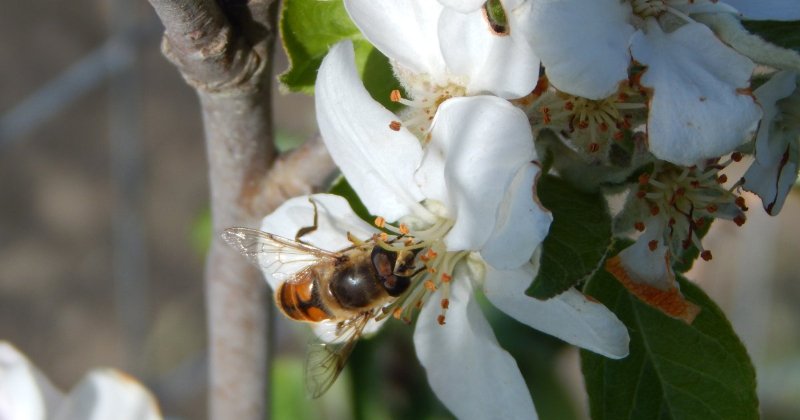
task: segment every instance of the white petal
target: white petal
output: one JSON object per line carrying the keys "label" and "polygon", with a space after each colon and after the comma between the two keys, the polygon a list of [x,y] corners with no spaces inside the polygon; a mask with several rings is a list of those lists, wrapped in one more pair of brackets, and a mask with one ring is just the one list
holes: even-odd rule
{"label": "white petal", "polygon": [[532,400],[514,359],[499,346],[492,330],[472,296],[472,289],[469,279],[457,272],[452,283],[450,302],[445,325],[438,325],[440,292],[434,293],[419,314],[414,335],[414,342],[418,358],[427,372],[429,382],[435,394],[456,417],[463,419],[535,419],[536,415]]}
{"label": "white petal", "polygon": [[754,20],[774,20],[785,21],[800,20],[800,3],[796,0],[726,0],[724,1],[734,7],[744,15],[744,18]]}
{"label": "white petal", "polygon": [[643,85],[654,89],[648,124],[649,147],[652,153],[659,158],[681,165],[691,165],[702,159],[724,155],[749,138],[756,126],[761,112],[751,96],[737,91],[748,87],[754,64],[748,59],[726,46],[704,25],[692,23],[683,26],[669,34],[663,32],[655,21],[650,19],[647,26],[647,33],[638,32],[633,36],[631,50],[634,58],[649,67],[641,79]]}
{"label": "white petal", "polygon": [[533,163],[528,163],[523,166],[516,175],[509,187],[498,211],[497,220],[493,233],[480,252],[485,261],[496,269],[511,269],[516,268],[529,261],[533,253],[549,232],[549,228],[553,218],[551,213],[542,207],[536,198],[535,184],[540,170],[539,166]]}
{"label": "white petal", "polygon": [[441,105],[433,122],[430,141],[416,177],[417,181],[427,197],[438,201],[444,204],[455,224],[445,239],[449,250],[478,250],[486,243],[495,227],[499,207],[512,180],[521,167],[536,158],[530,126],[524,113],[506,101],[497,97],[479,96],[450,99]]}
{"label": "white petal", "polygon": [[487,0],[438,0],[442,5],[448,8],[453,9],[457,11],[462,13],[466,13],[473,12],[482,8],[486,1]]}
{"label": "white petal", "polygon": [[628,49],[630,37],[634,30],[628,22],[631,12],[629,3],[616,0],[539,0],[534,3],[529,27],[531,44],[544,65],[546,74],[553,85],[560,90],[575,95],[593,99],[601,99],[609,96],[617,91],[619,83],[628,78],[627,70],[630,63],[630,55]]}
{"label": "white petal", "polygon": [[26,420],[46,420],[63,397],[42,373],[28,361],[26,357],[9,343],[0,341],[0,419],[7,420],[19,419]]}
{"label": "white petal", "polygon": [[796,73],[784,71],[777,73],[768,81],[753,92],[762,106],[764,114],[758,132],[755,145],[755,160],[743,177],[744,181],[743,188],[756,194],[761,198],[764,209],[768,214],[775,215],[780,212],[787,196],[797,179],[799,153],[797,145],[797,132],[791,130],[785,131],[775,126],[775,118],[782,114],[776,102],[789,96],[795,91],[797,78]]}
{"label": "white petal", "polygon": [[453,74],[465,76],[467,80],[467,93],[472,95],[481,93],[490,92],[505,98],[518,98],[529,94],[537,84],[539,72],[539,60],[523,36],[515,36],[514,26],[510,28],[510,34],[502,35],[497,34],[492,30],[482,9],[466,14],[450,9],[445,9],[442,13],[439,24],[439,37],[443,54],[449,70]]}
{"label": "white petal", "polygon": [[779,163],[786,148],[786,139],[774,130],[773,122],[780,112],[776,102],[789,96],[795,91],[797,74],[789,71],[781,71],[772,76],[772,78],[753,92],[763,110],[763,115],[756,140],[756,159],[760,164],[771,166]]}
{"label": "white petal", "polygon": [[[294,240],[299,229],[313,225],[314,211],[309,198],[313,199],[317,206],[318,218],[318,229],[300,238],[312,245],[327,251],[338,251],[353,244],[347,240],[347,232],[364,241],[377,231],[357,216],[343,197],[329,194],[317,194],[310,196],[295,197],[287,201],[272,213],[263,219],[260,230]],[[299,255],[279,255],[283,264],[273,264],[278,255],[265,253],[261,258],[261,266],[270,268],[262,271],[273,290],[277,290],[280,283],[309,264],[313,259]]]}
{"label": "white petal", "polygon": [[800,154],[795,140],[790,144],[785,144],[785,151],[780,155],[783,159],[773,164],[763,164],[756,160],[744,175],[744,181],[743,188],[756,194],[761,198],[764,209],[769,215],[778,215],[789,193],[793,187],[798,177]]}
{"label": "white petal", "polygon": [[487,267],[485,275],[484,292],[486,296],[496,307],[519,321],[536,329],[559,338],[567,342],[605,356],[617,359],[628,355],[629,336],[625,325],[609,310],[602,304],[589,300],[585,295],[572,288],[559,295],[544,301],[525,295],[525,291],[535,276],[535,272],[529,263],[516,270],[502,271]]}
{"label": "white petal", "polygon": [[98,369],[87,374],[84,378],[70,393],[59,407],[57,415],[52,420],[154,420],[162,418],[154,398],[147,389],[134,379],[127,375],[112,369]]}
{"label": "white petal", "polygon": [[345,0],[344,4],[351,18],[367,39],[381,51],[384,55],[417,73],[426,74],[436,77],[445,73],[445,65],[439,47],[437,36],[437,21],[443,6],[433,0],[399,0],[385,1],[363,0]]}
{"label": "white petal", "polygon": [[[663,231],[660,221],[655,218],[650,218],[645,221],[645,230],[634,244],[620,252],[619,256],[631,277],[635,278],[640,282],[662,290],[666,290],[676,286],[674,275],[666,261],[668,249],[662,242]],[[649,248],[654,240],[656,245],[655,249]]]}
{"label": "white petal", "polygon": [[402,126],[398,131],[391,130],[390,123],[398,118],[374,100],[365,89],[356,71],[352,43],[345,41],[334,46],[323,61],[317,79],[315,91],[317,119],[323,139],[333,159],[371,213],[393,221],[414,211],[423,197],[413,180],[413,173],[420,161],[422,152],[418,139]]}
{"label": "white petal", "polygon": [[611,274],[631,293],[644,302],[662,311],[663,313],[691,324],[702,308],[689,301],[680,293],[679,286],[671,269],[670,254],[669,249],[662,244],[664,223],[657,219],[652,217],[645,221],[646,228],[644,233],[639,237],[635,243],[607,261],[605,268]]}

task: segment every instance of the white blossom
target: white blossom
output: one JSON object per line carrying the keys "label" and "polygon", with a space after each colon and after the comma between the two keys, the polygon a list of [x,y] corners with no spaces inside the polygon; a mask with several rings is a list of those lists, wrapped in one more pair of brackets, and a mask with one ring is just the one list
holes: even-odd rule
{"label": "white blossom", "polygon": [[148,390],[128,375],[113,369],[95,369],[90,372],[67,394],[62,393],[52,385],[48,379],[15,348],[7,342],[0,342],[0,419],[17,420],[105,420],[109,419],[130,420],[156,420],[162,418],[154,398]]}
{"label": "white blossom", "polygon": [[528,27],[532,47],[542,60],[547,75],[555,87],[567,93],[592,99],[603,99],[613,94],[628,77],[628,69],[634,60],[647,67],[639,83],[652,93],[647,128],[649,149],[657,158],[683,165],[692,165],[704,159],[724,155],[748,139],[754,130],[760,117],[760,109],[748,92],[750,78],[754,68],[753,62],[721,42],[708,27],[693,20],[690,16],[696,13],[734,13],[734,9],[721,2],[672,0],[634,0],[621,2],[617,0],[542,0],[534,3]]}
{"label": "white blossom", "polygon": [[[346,42],[333,46],[320,69],[316,87],[317,113],[322,136],[337,165],[371,213],[402,224],[415,245],[424,245],[421,259],[428,270],[410,287],[407,298],[390,307],[388,312],[407,319],[418,304],[422,305],[414,335],[416,352],[426,370],[434,392],[456,416],[464,418],[535,418],[533,403],[515,361],[498,344],[473,295],[480,289],[493,304],[517,320],[587,349],[615,358],[627,356],[628,336],[624,325],[606,308],[572,289],[548,301],[539,301],[524,294],[536,271],[530,260],[548,230],[552,217],[535,199],[535,181],[539,171],[530,127],[525,114],[502,98],[483,96],[449,99],[440,106],[433,121],[428,142],[424,146],[404,127],[390,127],[393,115],[368,96],[355,71],[352,46]],[[318,212],[318,229],[302,239],[322,249],[336,250],[348,247],[347,233],[366,241],[379,231],[358,218],[341,197],[319,194],[312,196]],[[312,220],[314,210],[307,196],[290,200],[265,219],[260,229],[291,238]],[[315,329],[322,338],[331,338],[332,326],[323,324]],[[264,273],[274,289],[281,280],[272,273]],[[375,322],[367,328],[372,331],[380,324]],[[503,393],[492,392],[502,384]]]}

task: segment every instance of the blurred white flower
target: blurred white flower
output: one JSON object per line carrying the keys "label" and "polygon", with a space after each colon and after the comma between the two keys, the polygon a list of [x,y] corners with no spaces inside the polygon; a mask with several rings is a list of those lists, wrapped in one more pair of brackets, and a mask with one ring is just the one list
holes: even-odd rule
{"label": "blurred white flower", "polygon": [[43,374],[28,361],[26,357],[10,344],[6,342],[0,342],[0,420],[43,420],[47,419],[60,420],[154,420],[162,418],[154,398],[148,390],[131,377],[121,372],[111,369],[96,369],[90,372],[66,395],[57,390]]}
{"label": "blurred white flower", "polygon": [[768,214],[775,215],[779,213],[788,194],[798,177],[798,161],[800,161],[800,90],[797,85],[798,77],[797,72],[783,71],[775,74],[766,83],[755,90],[754,94],[764,110],[764,116],[760,124],[755,144],[755,160],[744,176],[743,188],[755,193],[761,198],[764,208]]}
{"label": "blurred white flower", "polygon": [[735,13],[735,9],[717,1],[657,0],[541,0],[534,3],[526,29],[534,52],[541,58],[548,78],[556,88],[567,93],[591,99],[604,99],[616,93],[621,82],[628,80],[628,70],[634,61],[647,67],[639,83],[652,94],[647,125],[649,148],[656,157],[676,164],[692,165],[704,159],[724,155],[748,139],[754,130],[761,115],[759,108],[748,91],[750,78],[754,67],[753,62],[721,42],[709,28],[691,18],[692,14]]}
{"label": "blurred white flower", "polygon": [[[499,346],[473,295],[479,288],[495,306],[523,323],[582,347],[616,359],[628,354],[628,332],[611,311],[573,289],[545,302],[524,295],[536,271],[530,259],[548,231],[552,216],[535,201],[535,182],[539,172],[530,126],[524,113],[503,99],[486,96],[448,99],[439,107],[431,127],[430,139],[425,147],[404,127],[389,127],[393,115],[368,95],[356,73],[352,46],[346,42],[333,47],[321,66],[315,89],[319,127],[329,152],[369,211],[399,225],[380,224],[409,238],[413,246],[424,246],[418,258],[427,269],[416,278],[407,292],[388,307],[387,313],[406,320],[421,306],[414,337],[418,357],[426,369],[433,391],[455,415],[461,418],[535,418],[533,402],[515,361]],[[336,250],[348,247],[347,232],[363,240],[380,232],[358,218],[342,197],[320,194],[312,196],[318,211],[318,229],[302,238],[321,249]],[[262,230],[290,238],[312,221],[314,209],[306,196],[290,200],[263,220]],[[268,271],[264,273],[273,288],[281,281]],[[319,336],[328,337],[325,328],[316,328]]]}

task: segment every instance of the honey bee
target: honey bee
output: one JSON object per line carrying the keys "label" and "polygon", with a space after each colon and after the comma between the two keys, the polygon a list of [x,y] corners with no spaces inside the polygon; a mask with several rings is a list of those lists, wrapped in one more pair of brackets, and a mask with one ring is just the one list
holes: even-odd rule
{"label": "honey bee", "polygon": [[222,235],[224,240],[265,271],[273,273],[281,282],[274,295],[276,304],[289,319],[311,323],[336,322],[335,339],[331,342],[316,341],[309,346],[306,358],[306,388],[312,399],[321,396],[335,381],[368,322],[383,312],[383,308],[408,289],[414,276],[420,271],[414,267],[415,251],[393,251],[379,245],[375,237],[363,242],[350,237],[353,246],[334,252],[321,249],[302,241],[301,237],[316,230],[317,224],[316,206],[314,201],[314,226],[299,229],[294,240],[258,230],[238,227],[226,229]]}

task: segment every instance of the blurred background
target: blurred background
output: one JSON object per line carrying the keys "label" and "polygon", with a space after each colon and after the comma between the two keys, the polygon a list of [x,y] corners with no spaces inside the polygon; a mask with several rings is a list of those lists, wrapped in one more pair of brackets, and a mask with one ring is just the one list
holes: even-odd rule
{"label": "blurred background", "polygon": [[[153,390],[167,418],[205,419],[206,346],[202,272],[204,251],[209,233],[205,152],[197,97],[159,52],[161,26],[147,2],[127,0],[77,0],[69,2],[4,2],[0,20],[0,278],[0,339],[12,342],[64,391],[78,382],[87,369],[109,365],[131,373]],[[777,219],[765,216],[757,200],[750,200],[749,222],[739,229],[732,223],[716,223],[704,245],[714,253],[713,261],[700,263],[690,275],[724,308],[747,347],[757,367],[764,419],[792,419],[800,413],[800,238],[800,201],[795,193]],[[303,396],[302,361],[305,336],[303,329],[279,319],[278,352],[274,373],[274,418],[449,418],[448,414],[432,396],[412,349],[410,327],[397,323],[373,339],[360,343],[343,378],[322,400],[309,405]],[[525,374],[543,419],[584,418],[585,406],[576,351],[487,309],[501,344],[513,353]],[[275,119],[280,141],[292,145],[316,133],[312,97],[282,94],[275,86]],[[281,73],[287,66],[280,51],[274,69]]]}

